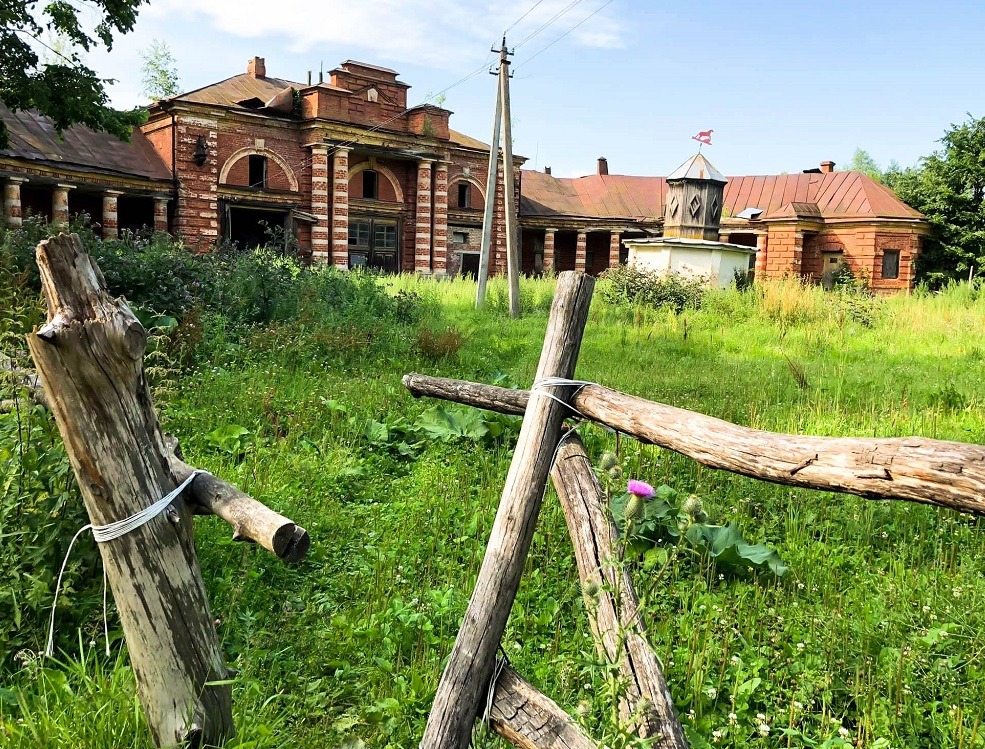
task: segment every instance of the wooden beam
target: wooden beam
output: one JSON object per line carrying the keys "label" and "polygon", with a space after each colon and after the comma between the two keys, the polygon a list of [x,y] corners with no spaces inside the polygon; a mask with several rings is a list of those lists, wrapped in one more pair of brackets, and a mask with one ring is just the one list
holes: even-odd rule
{"label": "wooden beam", "polygon": [[604,494],[583,444],[578,435],[569,435],[559,450],[551,475],[564,512],[574,550],[590,623],[600,655],[610,663],[618,665],[625,691],[620,706],[620,719],[643,739],[651,739],[653,749],[686,749],[688,744],[658,659],[648,643],[644,626],[639,617],[639,603],[631,577],[626,567],[621,564],[618,543],[619,535],[606,507]]}
{"label": "wooden beam", "polygon": [[599,749],[599,745],[585,734],[575,721],[552,700],[539,691],[507,665],[498,677],[489,717],[489,725],[496,733],[519,749]]}
{"label": "wooden beam", "polygon": [[[927,504],[977,515],[985,515],[985,446],[919,437],[891,438],[851,438],[806,436],[776,433],[740,426],[720,419],[636,397],[598,385],[590,385],[578,390],[569,402],[580,415],[647,443],[674,450],[707,466],[774,483],[805,488],[854,494],[871,499],[895,499]],[[404,384],[413,395],[437,397],[469,405],[512,414],[522,413],[529,399],[529,392],[413,374],[404,377]]]}
{"label": "wooden beam", "polygon": [[[38,245],[37,258],[48,309],[47,323],[27,338],[35,366],[65,444],[91,523],[102,526],[134,516],[176,488],[142,364],[147,334],[124,301],[109,297],[102,275],[76,235],[61,234]],[[220,744],[234,733],[231,711],[231,689],[195,552],[191,509],[179,495],[166,511],[122,536],[98,545],[125,635],[139,695],[156,746]]]}
{"label": "wooden beam", "polygon": [[[442,676],[420,746],[424,749],[464,749],[469,743],[472,727],[479,713],[479,700],[492,674],[496,653],[513,604],[533,535],[554,454],[561,432],[565,408],[550,397],[537,397],[529,402],[479,575],[454,646]],[[573,376],[579,352],[595,282],[589,275],[566,272],[559,275],[536,379]],[[563,388],[544,389],[557,396],[563,395]]]}

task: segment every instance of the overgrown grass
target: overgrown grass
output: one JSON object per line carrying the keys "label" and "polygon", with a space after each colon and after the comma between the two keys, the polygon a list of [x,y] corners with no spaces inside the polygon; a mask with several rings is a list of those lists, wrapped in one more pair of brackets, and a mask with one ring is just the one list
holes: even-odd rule
{"label": "overgrown grass", "polygon": [[[431,403],[413,401],[402,389],[399,376],[410,371],[528,385],[534,375],[554,284],[548,279],[522,282],[524,317],[506,318],[506,284],[492,280],[487,309],[473,311],[474,283],[401,277],[380,281],[426,319],[387,320],[357,356],[349,343],[319,346],[317,340],[346,321],[324,325],[315,317],[247,328],[208,316],[185,369],[175,368],[161,412],[163,427],[180,438],[187,460],[220,475],[306,526],[314,539],[310,556],[289,568],[258,549],[235,543],[219,520],[198,519],[197,544],[223,646],[237,675],[237,719],[249,746],[416,747],[441,669],[471,592],[511,455],[513,430],[494,438],[422,439],[412,426]],[[700,495],[713,519],[735,521],[750,540],[771,543],[792,570],[783,578],[726,574],[707,559],[680,553],[662,570],[640,568],[636,574],[646,623],[694,746],[985,748],[985,536],[982,521],[933,508],[778,487],[706,469],[669,452],[622,440],[620,458],[628,475]],[[985,297],[965,286],[937,294],[870,299],[860,314],[839,296],[792,282],[776,282],[745,292],[709,292],[699,308],[682,311],[594,303],[576,376],[758,428],[814,434],[873,436],[921,435],[984,444]],[[38,664],[32,655],[4,662],[0,698],[0,745],[70,747],[150,746],[135,702],[125,656],[106,660],[86,643],[99,628],[99,606],[90,597],[72,617],[60,611],[63,663]],[[582,719],[592,734],[622,741],[609,720],[612,685],[590,639],[569,540],[557,501],[549,491],[504,646],[519,671]],[[461,347],[449,357],[421,354],[414,342],[420,326],[461,332]],[[72,584],[91,590],[101,577],[91,541],[84,541]],[[23,619],[14,632],[32,652],[42,647],[43,621]],[[223,425],[242,425],[249,435],[229,449],[207,435]],[[582,426],[593,455],[616,448],[611,434]],[[54,570],[37,568],[41,612]],[[22,520],[5,515],[0,533],[5,545]],[[349,322],[356,337],[373,326],[362,316]],[[10,451],[6,482],[21,465]],[[62,531],[74,532],[79,513],[73,510]]]}

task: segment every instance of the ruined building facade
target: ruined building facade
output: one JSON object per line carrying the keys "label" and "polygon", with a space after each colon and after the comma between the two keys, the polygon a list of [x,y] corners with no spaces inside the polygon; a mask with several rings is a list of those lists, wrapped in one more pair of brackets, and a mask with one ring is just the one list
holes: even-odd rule
{"label": "ruined building facade", "polygon": [[[434,275],[473,273],[477,270],[489,146],[449,128],[450,111],[430,104],[407,108],[407,86],[393,70],[348,60],[317,82],[299,83],[267,75],[264,58],[253,58],[240,75],[151,105],[148,119],[128,143],[76,126],[59,136],[49,121],[33,112],[11,112],[0,103],[0,115],[10,130],[10,147],[0,152],[5,224],[16,227],[25,215],[40,214],[64,224],[73,213],[88,213],[105,238],[115,238],[122,229],[150,228],[173,233],[195,250],[206,251],[225,241],[244,246],[278,241],[312,262]],[[881,291],[910,289],[927,221],[883,186],[856,172],[835,172],[830,161],[818,168],[788,175],[727,177],[719,239],[756,248],[755,273],[760,277],[795,275],[815,279],[841,261]],[[607,160],[599,159],[596,175],[568,179],[521,169],[523,158],[515,159],[523,269],[527,273],[574,269],[597,273],[626,259],[625,239],[659,236],[663,229],[668,190],[666,178],[609,174]],[[505,223],[502,173],[498,175],[491,270],[505,272]]]}

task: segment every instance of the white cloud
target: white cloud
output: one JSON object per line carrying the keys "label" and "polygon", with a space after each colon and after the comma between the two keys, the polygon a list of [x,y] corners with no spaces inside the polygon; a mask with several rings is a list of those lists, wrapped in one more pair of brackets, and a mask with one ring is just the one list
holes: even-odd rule
{"label": "white cloud", "polygon": [[[530,8],[529,0],[504,8],[502,3],[470,0],[345,0],[281,0],[275,3],[228,0],[157,0],[144,11],[145,16],[161,20],[178,15],[190,21],[204,16],[215,30],[243,38],[278,36],[286,38],[299,53],[329,44],[366,54],[374,61],[410,62],[455,70],[464,63],[480,65],[490,44],[498,42],[504,29]],[[509,32],[510,47],[550,23],[526,43],[526,52],[535,52],[593,13],[603,0],[558,0],[544,0]],[[585,22],[565,40],[585,47],[621,47],[624,27],[613,15],[615,9],[611,5]]]}

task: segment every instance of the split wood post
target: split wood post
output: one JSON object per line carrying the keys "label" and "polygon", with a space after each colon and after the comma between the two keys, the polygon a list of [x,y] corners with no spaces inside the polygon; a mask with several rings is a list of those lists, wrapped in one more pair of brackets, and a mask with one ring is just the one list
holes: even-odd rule
{"label": "split wood post", "polygon": [[[739,425],[713,417],[640,398],[598,385],[587,385],[571,396],[571,406],[583,416],[642,442],[673,450],[706,466],[765,481],[797,487],[857,495],[871,499],[905,500],[985,517],[985,446],[913,436],[892,438],[820,437],[768,432]],[[411,374],[402,379],[414,397],[429,396],[509,414],[522,414],[530,399],[529,392],[458,380]]]}
{"label": "split wood post", "polygon": [[489,717],[490,726],[499,735],[519,749],[599,749],[599,745],[585,734],[575,721],[552,700],[539,691],[512,669],[506,666],[497,680],[494,699]]}
{"label": "split wood post", "polygon": [[[111,299],[98,267],[86,253],[77,235],[61,234],[38,245],[37,258],[48,309],[47,323],[27,337],[30,350],[74,469],[91,523],[102,525],[128,518],[150,506],[176,487],[142,365],[147,334],[124,301]],[[179,496],[166,511],[125,535],[98,545],[121,620],[147,721],[156,746],[219,744],[233,735],[230,684],[208,684],[228,679],[193,544],[192,512]]]}
{"label": "split wood post", "polygon": [[514,318],[520,316],[520,292],[519,283],[520,263],[519,232],[517,222],[517,213],[511,121],[509,58],[504,34],[502,42],[499,83],[501,92],[503,145],[504,199],[504,209],[508,283],[509,316]]}
{"label": "split wood post", "polygon": [[[420,746],[424,749],[465,749],[495,665],[496,654],[513,604],[531,542],[566,411],[565,406],[546,396],[530,398],[478,579],[458,635],[442,676]],[[558,377],[571,378],[574,374],[595,282],[591,276],[565,271],[559,275],[536,378]],[[562,386],[544,390],[562,399],[567,394]]]}
{"label": "split wood post", "polygon": [[620,706],[620,716],[642,739],[654,739],[653,749],[686,749],[688,745],[658,659],[646,639],[645,628],[639,618],[639,603],[629,571],[621,564],[617,548],[619,535],[606,507],[604,493],[580,438],[572,434],[561,446],[551,474],[566,520],[573,546],[592,631],[601,655],[610,663],[617,664],[624,683],[625,693]]}

